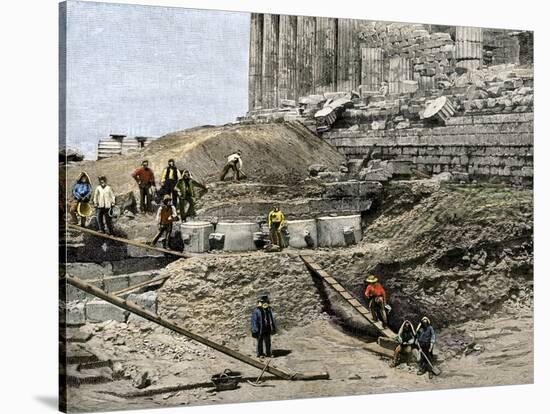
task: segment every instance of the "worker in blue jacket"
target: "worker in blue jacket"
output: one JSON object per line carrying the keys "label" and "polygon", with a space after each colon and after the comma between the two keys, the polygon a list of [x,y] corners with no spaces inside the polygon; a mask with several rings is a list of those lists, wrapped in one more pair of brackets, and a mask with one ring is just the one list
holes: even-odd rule
{"label": "worker in blue jacket", "polygon": [[80,224],[83,228],[85,225],[86,218],[77,214],[79,203],[88,203],[92,196],[92,187],[90,178],[85,171],[81,172],[74,185],[72,191],[73,199],[70,205],[69,211],[72,219],[73,224],[78,224],[80,220]]}
{"label": "worker in blue jacket", "polygon": [[[276,333],[276,325],[275,316],[269,301],[268,295],[262,295],[259,299],[257,307],[254,310],[252,314],[251,323],[252,336],[257,339],[257,346],[256,353],[258,357],[271,357],[271,335]],[[265,354],[264,351],[264,344],[265,346]]]}
{"label": "worker in blue jacket", "polygon": [[[433,363],[433,351],[436,339],[436,335],[430,320],[427,316],[423,316],[416,330],[417,345],[424,355],[420,357],[418,375],[423,375],[427,371],[429,371],[429,377],[432,378],[432,372],[430,368],[430,363]],[[429,363],[425,360],[428,359]]]}

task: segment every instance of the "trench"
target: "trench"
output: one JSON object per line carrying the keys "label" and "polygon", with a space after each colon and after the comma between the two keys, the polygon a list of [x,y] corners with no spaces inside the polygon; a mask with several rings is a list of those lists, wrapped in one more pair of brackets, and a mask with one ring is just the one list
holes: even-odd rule
{"label": "trench", "polygon": [[335,310],[324,283],[310,272],[312,280],[321,301],[321,311],[330,316],[329,320],[332,325],[338,328],[343,332],[349,335],[362,340],[368,343],[376,342],[377,336],[370,330],[365,327],[363,323],[354,323],[354,319],[344,317],[341,313]]}

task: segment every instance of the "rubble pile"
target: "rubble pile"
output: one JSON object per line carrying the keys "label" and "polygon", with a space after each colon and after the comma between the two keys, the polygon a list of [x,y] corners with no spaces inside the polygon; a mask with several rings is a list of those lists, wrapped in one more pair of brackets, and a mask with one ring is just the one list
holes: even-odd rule
{"label": "rubble pile", "polygon": [[205,333],[210,338],[227,342],[239,340],[250,335],[250,315],[257,303],[258,297],[262,294],[268,294],[276,307],[279,328],[283,330],[306,325],[312,321],[321,317],[322,305],[314,281],[299,257],[282,254],[278,255],[252,255],[201,257],[177,261],[168,266],[162,273],[171,276],[158,292],[158,309],[159,315],[178,322],[191,331]]}
{"label": "rubble pile", "polygon": [[497,313],[531,308],[533,299],[532,191],[514,189],[504,186],[476,185],[461,185],[433,179],[414,182],[393,181],[386,188],[386,196],[378,211],[369,218],[368,230],[363,241],[363,249],[335,254],[316,254],[313,259],[358,297],[362,297],[365,276],[372,273],[379,277],[389,293],[389,300],[393,307],[391,324],[407,319],[416,320],[423,314],[430,314],[438,327],[468,320],[481,320]]}
{"label": "rubble pile", "polygon": [[[396,94],[382,94],[378,92],[362,92],[360,97],[358,93],[348,92],[326,93],[322,95],[311,95],[300,98],[297,104],[293,101],[280,108],[268,109],[257,109],[238,119],[242,123],[299,121],[307,125],[309,129],[323,132],[331,128],[351,128],[365,130],[405,129],[426,126],[423,114],[427,104],[444,95],[457,115],[467,115],[532,112],[534,102],[533,69],[509,64],[499,65],[473,71],[461,68],[448,70],[448,66],[437,63],[441,69],[434,76],[437,81],[432,89],[420,90],[416,81],[408,81],[412,87],[411,92]],[[416,66],[422,73],[428,67],[422,63]],[[334,117],[327,122],[319,119],[321,115],[326,118]],[[429,59],[425,57],[415,59]]]}
{"label": "rubble pile", "polygon": [[439,81],[445,79],[445,75],[452,75],[456,62],[455,43],[449,33],[441,32],[430,33],[422,24],[412,24],[369,22],[362,25],[359,37],[361,41],[373,48],[382,48],[387,57],[393,57],[397,56],[411,59],[412,69],[412,79],[420,85],[432,86]]}
{"label": "rubble pile", "polygon": [[[344,158],[336,149],[314,135],[298,122],[288,122],[284,124],[254,125],[227,125],[216,127],[198,127],[168,134],[156,140],[142,150],[123,156],[119,156],[96,161],[85,161],[65,166],[68,183],[74,182],[82,170],[86,171],[95,183],[96,177],[106,175],[110,185],[117,195],[133,191],[135,199],[139,199],[137,186],[130,175],[141,163],[146,158],[155,175],[158,184],[168,159],[173,158],[180,169],[189,169],[194,179],[207,184],[218,181],[228,155],[237,150],[242,150],[243,170],[247,176],[259,182],[276,183],[290,183],[299,182],[309,175],[308,166],[321,160],[332,169],[338,169]],[[128,195],[120,198],[121,205],[132,204],[132,197]],[[67,191],[72,190],[69,185]]]}

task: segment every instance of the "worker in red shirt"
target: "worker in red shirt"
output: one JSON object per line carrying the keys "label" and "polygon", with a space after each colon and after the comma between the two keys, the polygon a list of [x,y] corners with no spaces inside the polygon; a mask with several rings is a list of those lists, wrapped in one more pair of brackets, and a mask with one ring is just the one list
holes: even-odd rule
{"label": "worker in red shirt", "polygon": [[381,319],[384,329],[387,325],[387,315],[385,305],[386,307],[387,296],[385,291],[382,285],[378,281],[377,277],[371,274],[366,280],[367,285],[368,285],[365,291],[365,297],[367,298],[372,316],[375,322]]}
{"label": "worker in red shirt", "polygon": [[152,198],[153,192],[156,188],[155,179],[153,171],[148,166],[148,161],[144,160],[141,167],[136,169],[131,175],[135,180],[138,185],[140,193],[140,208],[143,213],[151,212],[152,206]]}

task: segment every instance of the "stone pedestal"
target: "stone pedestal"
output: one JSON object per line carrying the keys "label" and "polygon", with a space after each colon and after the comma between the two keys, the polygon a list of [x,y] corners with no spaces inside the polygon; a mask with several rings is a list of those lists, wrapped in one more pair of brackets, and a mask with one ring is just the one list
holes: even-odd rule
{"label": "stone pedestal", "polygon": [[247,222],[239,222],[233,223],[221,222],[216,225],[216,233],[223,233],[225,238],[223,251],[245,251],[256,250],[253,234],[259,231],[259,226],[257,223]]}
{"label": "stone pedestal", "polygon": [[184,251],[195,253],[201,253],[209,251],[209,236],[215,230],[211,223],[203,221],[193,221],[191,222],[186,222],[181,224],[181,233],[185,243]]}
{"label": "stone pedestal", "polygon": [[317,231],[318,245],[321,247],[342,247],[358,243],[362,239],[361,219],[361,215],[349,215],[351,216],[324,217],[318,218],[317,223]]}
{"label": "stone pedestal", "polygon": [[290,247],[297,248],[312,248],[317,247],[318,242],[317,231],[317,224],[315,219],[308,219],[304,220],[295,220],[287,221],[287,227],[290,237],[288,242]]}

